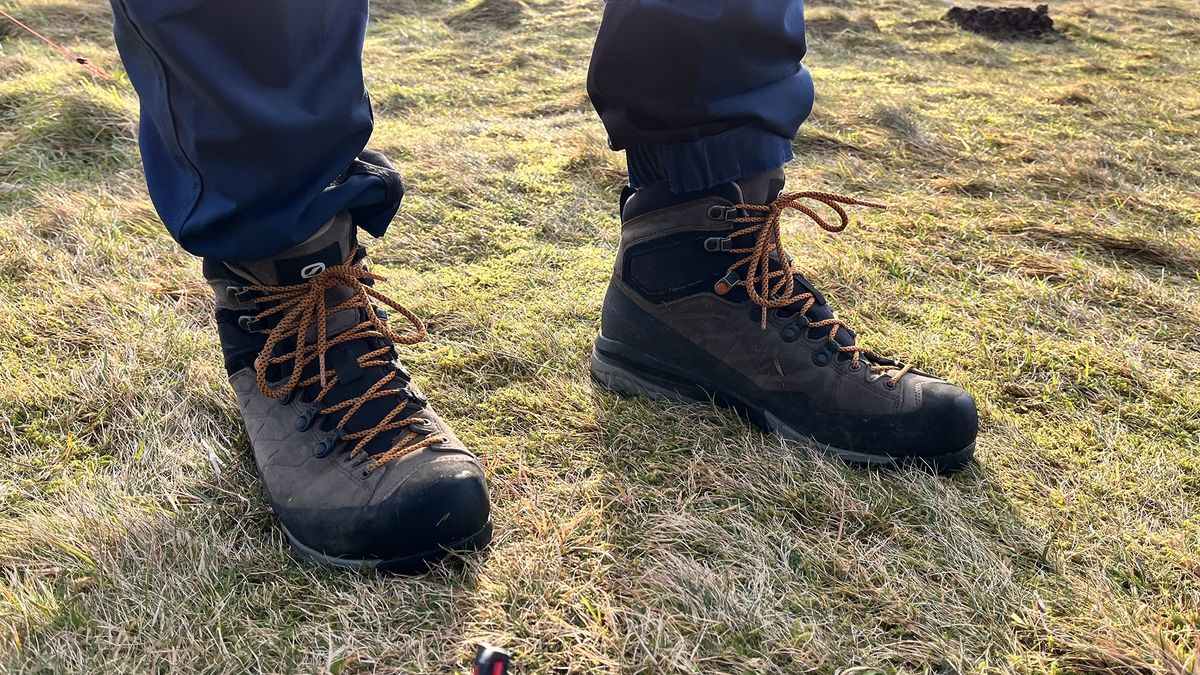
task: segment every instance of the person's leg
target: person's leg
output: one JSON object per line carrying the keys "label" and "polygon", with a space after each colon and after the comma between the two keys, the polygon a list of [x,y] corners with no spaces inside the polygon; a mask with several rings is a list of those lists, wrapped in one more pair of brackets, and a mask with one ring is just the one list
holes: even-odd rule
{"label": "person's leg", "polygon": [[[978,425],[975,403],[963,389],[867,351],[801,273],[780,239],[780,215],[787,209],[797,209],[831,232],[847,225],[844,204],[872,204],[824,193],[784,193],[783,164],[792,158],[791,141],[813,105],[812,80],[799,62],[805,50],[802,0],[609,0],[593,57],[588,89],[615,148],[626,150],[631,185],[622,196],[622,235],[592,360],[593,377],[616,392],[677,401],[716,401],[733,406],[761,427],[798,440],[814,439],[833,455],[861,464],[890,465],[918,462],[946,471],[961,467],[972,457]],[[832,208],[842,222],[829,225],[813,206]]]}
{"label": "person's leg", "polygon": [[676,192],[690,192],[776,169],[792,158],[791,141],[813,106],[813,80],[800,61],[806,50],[802,0],[609,0],[592,58],[588,82],[589,94],[606,127],[613,149],[627,151],[631,185],[636,189],[666,179]]}
{"label": "person's leg", "polygon": [[[142,104],[140,141],[150,194],[167,228],[187,250],[204,257],[203,273],[216,294],[216,320],[227,368],[268,497],[293,548],[305,558],[343,567],[418,573],[453,550],[481,547],[491,538],[490,509],[483,469],[426,401],[396,357],[396,344],[412,344],[425,336],[419,319],[371,287],[380,277],[367,271],[356,228],[381,235],[397,210],[402,193],[399,175],[381,155],[364,150],[372,129],[371,108],[362,79],[361,54],[367,20],[367,0],[113,0],[119,49]],[[412,323],[411,334],[396,333],[374,301],[386,304]]]}
{"label": "person's leg", "polygon": [[367,16],[367,0],[253,0],[113,0],[116,42],[141,101],[140,143],[149,191],[164,223],[179,243],[192,254],[226,260],[254,260],[273,255],[304,241],[340,211],[353,210],[357,224],[380,237],[397,210],[401,193],[399,175],[385,165],[356,161],[372,132],[372,112],[363,81],[361,59]]}

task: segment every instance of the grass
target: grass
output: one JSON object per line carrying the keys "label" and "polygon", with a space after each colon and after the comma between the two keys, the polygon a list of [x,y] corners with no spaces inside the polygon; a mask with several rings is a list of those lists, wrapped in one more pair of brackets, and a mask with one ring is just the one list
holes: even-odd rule
{"label": "grass", "polygon": [[378,0],[365,56],[379,121],[374,143],[398,162],[413,189],[390,236],[373,247],[389,291],[429,320],[432,338],[405,355],[427,390],[489,469],[499,531],[490,555],[417,579],[364,577],[311,567],[291,557],[260,493],[223,371],[200,269],[161,230],[145,193],[134,141],[137,102],[110,41],[105,4],[78,0],[1,0],[1,5],[116,76],[99,83],[40,43],[5,27],[0,34],[0,617],[0,669],[17,672],[463,672],[478,640],[512,648],[525,673],[971,672],[976,673],[1193,673],[1200,655],[1200,97],[1200,9],[1187,0],[1059,1],[1051,5],[1065,39],[1001,42],[961,32],[938,21],[950,3],[926,0],[812,2],[811,67],[819,85],[818,109],[797,140],[791,184],[888,201],[841,236],[819,234],[797,221],[788,231],[793,250],[871,347],[912,360],[968,387],[981,402],[980,465],[958,478],[855,471],[749,430],[723,411],[618,399],[593,389],[585,367],[619,230],[614,210],[622,174],[582,89],[599,7],[595,0]]}

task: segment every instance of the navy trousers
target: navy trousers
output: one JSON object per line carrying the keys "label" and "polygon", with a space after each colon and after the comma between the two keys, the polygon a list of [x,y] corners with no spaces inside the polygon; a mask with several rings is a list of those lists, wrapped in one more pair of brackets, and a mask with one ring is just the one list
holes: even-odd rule
{"label": "navy trousers", "polygon": [[[374,118],[360,68],[369,0],[113,0],[117,46],[142,104],[139,140],[150,196],[171,234],[189,252],[226,261],[266,258],[303,241],[334,215],[347,209],[367,232],[381,237],[397,211],[402,193],[398,176],[382,156],[366,150]],[[667,180],[675,191],[694,191],[777,167],[791,159],[791,140],[813,106],[813,81],[800,61],[805,52],[803,0],[608,0],[591,62],[587,89],[608,133],[613,150],[626,150],[631,184],[638,187]]]}

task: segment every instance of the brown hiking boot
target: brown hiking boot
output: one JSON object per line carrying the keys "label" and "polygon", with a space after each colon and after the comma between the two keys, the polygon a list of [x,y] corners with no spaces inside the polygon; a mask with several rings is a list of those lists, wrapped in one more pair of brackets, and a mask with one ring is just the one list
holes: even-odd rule
{"label": "brown hiking boot", "polygon": [[[710,400],[733,408],[762,428],[794,440],[813,441],[830,454],[853,463],[890,466],[917,462],[945,472],[963,467],[973,455],[978,424],[975,403],[964,389],[856,345],[854,332],[833,314],[821,293],[797,272],[780,239],[780,216],[787,208],[800,210],[828,231],[842,231],[849,221],[843,205],[878,206],[826,193],[781,194],[784,174],[779,170],[698,193],[678,196],[660,184],[623,196],[621,241],[592,361],[592,374],[599,383],[620,393],[681,402]],[[830,225],[804,201],[831,207],[841,219],[840,225]]]}
{"label": "brown hiking boot", "polygon": [[[241,409],[265,491],[294,550],[304,558],[341,567],[419,574],[452,551],[481,548],[491,539],[490,502],[482,468],[422,396],[397,358],[395,344],[412,344],[424,338],[426,332],[418,317],[372,288],[379,276],[367,271],[364,250],[357,245],[355,225],[343,213],[306,242],[272,259],[246,263],[204,262],[204,272],[217,297],[217,319],[227,369]],[[388,326],[386,314],[376,303],[390,307],[412,323],[413,332],[403,336]]]}

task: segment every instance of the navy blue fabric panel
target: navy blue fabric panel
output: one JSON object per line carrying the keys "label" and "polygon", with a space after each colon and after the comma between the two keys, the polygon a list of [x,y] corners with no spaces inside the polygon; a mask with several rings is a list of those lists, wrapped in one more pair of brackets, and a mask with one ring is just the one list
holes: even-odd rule
{"label": "navy blue fabric panel", "polygon": [[612,148],[626,150],[633,184],[638,188],[666,178],[676,191],[695,191],[776,168],[792,158],[791,141],[811,110],[814,98],[813,79],[800,62],[806,51],[803,0],[608,0],[592,59],[588,84],[590,96],[606,127]]}
{"label": "navy blue fabric panel", "polygon": [[[373,124],[370,102],[363,82],[361,58],[367,19],[367,0],[113,0],[117,43],[141,103],[140,145],[151,198],[172,235],[193,254],[231,261],[265,258],[303,241],[339,211],[351,210],[358,224],[379,237],[397,212],[402,191],[398,176],[383,158],[364,152]],[[695,191],[774,168],[792,158],[791,138],[810,111],[813,99],[812,79],[800,63],[805,50],[802,0],[611,0],[607,3],[587,85],[615,149],[627,149],[632,184],[641,186],[667,179],[676,191]]]}
{"label": "navy blue fabric panel", "polygon": [[367,18],[367,0],[112,0],[118,48],[141,101],[140,145],[150,193],[158,212],[174,237],[191,253],[227,260],[261,259],[305,240],[338,211],[365,207],[375,216],[360,224],[380,235],[398,207],[395,186],[377,172],[347,172],[368,141],[374,123],[362,75],[361,56]]}

